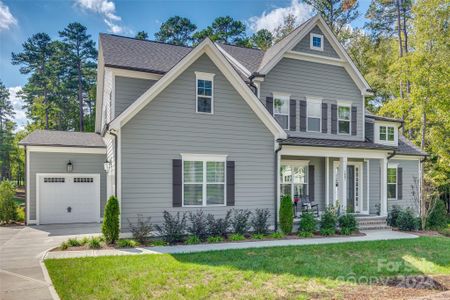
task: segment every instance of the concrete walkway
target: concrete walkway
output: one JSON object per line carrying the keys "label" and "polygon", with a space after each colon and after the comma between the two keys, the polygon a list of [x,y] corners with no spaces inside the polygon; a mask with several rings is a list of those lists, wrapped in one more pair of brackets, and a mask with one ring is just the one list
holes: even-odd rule
{"label": "concrete walkway", "polygon": [[182,253],[212,251],[235,249],[257,248],[266,247],[289,246],[314,245],[350,242],[389,240],[417,238],[418,236],[412,234],[388,230],[372,230],[364,232],[366,236],[339,237],[319,238],[288,240],[279,240],[229,243],[210,244],[188,245],[167,246],[159,247],[142,247],[127,249],[95,250],[69,251],[58,251],[48,252],[44,259],[76,258],[81,257],[111,256],[130,255],[155,254],[169,254]]}
{"label": "concrete walkway", "polygon": [[50,248],[58,246],[61,242],[66,240],[70,237],[77,237],[97,235],[100,231],[100,224],[66,224],[62,225],[23,226],[0,227],[0,299],[4,300],[11,299],[31,299],[35,300],[44,299],[52,299],[48,283],[45,279],[41,266],[41,260],[46,251]]}

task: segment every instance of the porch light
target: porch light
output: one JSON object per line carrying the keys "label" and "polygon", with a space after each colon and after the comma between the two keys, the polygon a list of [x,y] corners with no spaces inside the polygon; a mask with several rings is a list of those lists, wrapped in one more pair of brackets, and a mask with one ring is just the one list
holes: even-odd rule
{"label": "porch light", "polygon": [[73,169],[73,165],[71,161],[69,159],[69,161],[66,166],[67,172],[70,173],[71,173]]}
{"label": "porch light", "polygon": [[107,159],[104,163],[104,168],[105,172],[109,172],[111,168],[111,164]]}

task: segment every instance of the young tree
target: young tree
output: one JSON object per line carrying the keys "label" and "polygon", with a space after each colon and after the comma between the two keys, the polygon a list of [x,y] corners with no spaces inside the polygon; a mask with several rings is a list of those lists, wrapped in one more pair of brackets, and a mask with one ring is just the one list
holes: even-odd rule
{"label": "young tree", "polygon": [[135,36],[136,39],[142,40],[146,40],[148,37],[148,33],[144,31],[139,31]]}
{"label": "young tree", "polygon": [[77,88],[77,98],[79,106],[79,130],[84,132],[84,99],[88,96],[87,91],[91,85],[95,84],[95,78],[96,62],[97,53],[94,42],[89,34],[87,34],[87,28],[79,23],[70,23],[64,30],[59,32],[59,34],[65,46],[67,57],[66,57],[69,68],[70,79]]}
{"label": "young tree", "polygon": [[275,42],[278,42],[294,30],[296,25],[296,19],[295,15],[291,14],[288,14],[285,18],[284,16],[283,24],[280,24],[274,31]]}
{"label": "young tree", "polygon": [[190,45],[193,40],[192,34],[198,27],[187,18],[178,16],[174,16],[169,18],[166,22],[162,23],[159,32],[155,33],[155,38],[159,41],[168,43],[176,45],[183,45],[185,46]]}
{"label": "young tree", "polygon": [[0,156],[1,172],[0,181],[8,178],[9,180],[11,174],[10,169],[10,158],[11,140],[13,136],[14,123],[12,121],[14,114],[13,106],[9,98],[9,92],[4,85],[0,79]]}
{"label": "young tree", "polygon": [[273,40],[274,39],[272,33],[266,29],[261,29],[252,35],[251,40],[254,46],[264,51],[272,46]]}
{"label": "young tree", "polygon": [[197,44],[201,42],[204,38],[209,37],[212,41],[216,41],[221,42],[226,44],[239,45],[249,45],[245,41],[247,37],[246,37],[245,33],[246,29],[246,25],[242,22],[238,20],[234,20],[231,16],[226,16],[224,17],[219,17],[214,20],[211,26],[208,26],[207,28],[195,33],[193,36],[194,39]]}

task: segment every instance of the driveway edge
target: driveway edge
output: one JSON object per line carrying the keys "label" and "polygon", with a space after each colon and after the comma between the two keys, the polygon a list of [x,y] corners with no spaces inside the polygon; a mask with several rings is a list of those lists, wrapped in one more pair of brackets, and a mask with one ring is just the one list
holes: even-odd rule
{"label": "driveway edge", "polygon": [[47,249],[42,255],[39,262],[42,270],[43,274],[45,280],[48,285],[48,288],[53,300],[60,300],[60,298],[55,289],[50,276],[44,262],[45,258],[50,250],[54,249],[54,247]]}

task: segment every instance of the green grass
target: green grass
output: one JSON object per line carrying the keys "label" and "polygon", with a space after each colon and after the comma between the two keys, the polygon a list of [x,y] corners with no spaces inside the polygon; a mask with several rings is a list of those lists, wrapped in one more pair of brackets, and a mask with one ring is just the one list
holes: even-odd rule
{"label": "green grass", "polygon": [[[442,237],[422,237],[417,239],[388,241],[348,243],[325,245],[280,247],[219,251],[171,255],[146,255],[47,260],[45,262],[56,289],[62,299],[140,299],[151,298],[174,299],[186,298],[191,299],[221,299],[326,298],[336,297],[343,298],[342,292],[354,283],[345,281],[346,276],[351,276],[350,280],[362,276],[374,276],[381,278],[398,275],[419,274],[450,274],[450,239]],[[399,266],[395,271],[385,267],[388,262]]]}

